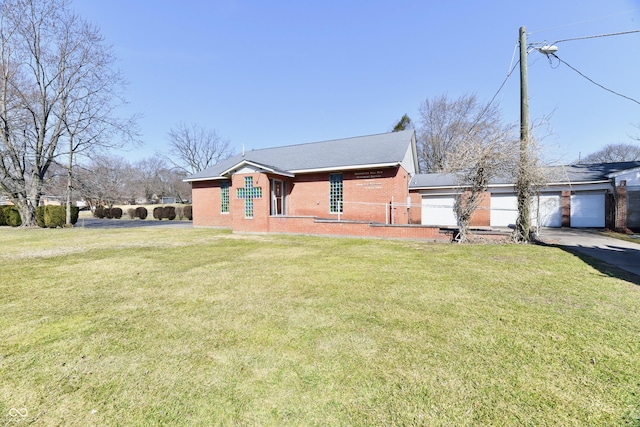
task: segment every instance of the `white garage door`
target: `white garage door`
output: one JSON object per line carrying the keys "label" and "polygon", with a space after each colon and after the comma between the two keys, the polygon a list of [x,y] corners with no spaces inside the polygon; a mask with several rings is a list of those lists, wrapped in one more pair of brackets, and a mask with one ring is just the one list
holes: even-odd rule
{"label": "white garage door", "polygon": [[531,211],[532,215],[533,225],[538,225],[546,227],[562,227],[562,221],[561,198],[561,193],[554,193],[552,194],[543,194],[532,199],[532,207]]}
{"label": "white garage door", "polygon": [[490,226],[498,226],[502,227],[515,225],[518,215],[517,200],[517,196],[510,194],[491,194],[491,199],[490,204],[491,208],[490,215]]}
{"label": "white garage door", "polygon": [[571,196],[571,202],[570,227],[586,227],[603,228],[605,225],[605,201],[604,194],[576,194]]}
{"label": "white garage door", "polygon": [[457,222],[453,207],[456,199],[452,196],[424,196],[422,200],[422,225],[443,226],[456,226]]}

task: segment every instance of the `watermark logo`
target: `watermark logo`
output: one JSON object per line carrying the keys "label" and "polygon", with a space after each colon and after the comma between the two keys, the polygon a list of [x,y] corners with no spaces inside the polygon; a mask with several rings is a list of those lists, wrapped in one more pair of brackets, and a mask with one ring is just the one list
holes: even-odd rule
{"label": "watermark logo", "polygon": [[28,412],[27,408],[11,408],[9,411],[9,415],[12,417],[19,417],[24,418],[28,416]]}

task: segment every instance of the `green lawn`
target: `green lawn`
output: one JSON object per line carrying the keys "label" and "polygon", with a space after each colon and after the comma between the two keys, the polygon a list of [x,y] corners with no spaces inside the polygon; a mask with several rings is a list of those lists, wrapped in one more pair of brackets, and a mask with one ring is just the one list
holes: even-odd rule
{"label": "green lawn", "polygon": [[475,425],[585,426],[610,425],[640,426],[640,287],[601,272],[561,249],[529,245],[462,245],[383,240],[237,235],[210,229],[137,229],[127,230],[49,229],[27,230],[2,228],[0,300],[0,424],[5,425],[180,425],[191,426],[234,425],[264,426]]}

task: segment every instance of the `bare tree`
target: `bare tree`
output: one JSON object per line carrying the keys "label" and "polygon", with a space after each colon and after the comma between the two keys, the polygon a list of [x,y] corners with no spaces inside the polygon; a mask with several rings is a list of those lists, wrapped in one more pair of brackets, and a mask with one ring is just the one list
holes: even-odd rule
{"label": "bare tree", "polygon": [[90,163],[84,166],[79,168],[76,174],[77,182],[77,192],[93,207],[100,205],[112,206],[116,203],[120,203],[131,200],[132,194],[131,190],[127,184],[131,181],[132,169],[128,162],[121,157],[106,155],[98,155],[93,157]]}
{"label": "bare tree", "polygon": [[616,144],[608,144],[601,149],[584,157],[580,161],[580,163],[604,163],[623,162],[640,160],[640,145],[625,143],[618,143]]}
{"label": "bare tree", "polygon": [[502,126],[496,121],[493,128],[485,128],[481,139],[466,138],[459,141],[456,148],[456,155],[448,160],[448,166],[457,178],[461,191],[455,195],[454,211],[457,219],[459,230],[456,240],[460,242],[468,241],[469,225],[472,218],[486,194],[490,182],[495,178],[513,178],[517,155],[517,137],[514,131],[515,127]]}
{"label": "bare tree", "polygon": [[168,139],[170,146],[169,152],[167,158],[173,166],[187,173],[195,173],[205,169],[231,156],[233,153],[230,142],[220,137],[216,131],[204,128],[194,124],[188,125],[180,122],[177,126],[169,130],[168,135]]}
{"label": "bare tree", "polygon": [[114,59],[97,30],[69,10],[65,0],[5,0],[0,7],[0,127],[0,149],[2,156],[0,163],[0,188],[8,194],[18,209],[24,226],[35,226],[35,208],[40,202],[47,172],[57,157],[63,154],[62,142],[68,141],[68,172],[70,181],[74,154],[83,145],[87,147],[109,139],[109,130],[117,121],[112,118],[116,88],[121,82],[120,76],[110,71]]}
{"label": "bare tree", "polygon": [[133,168],[135,171],[135,183],[131,183],[136,189],[137,195],[145,199],[147,203],[153,202],[153,196],[161,194],[161,186],[160,179],[161,171],[169,168],[166,160],[162,157],[156,156],[142,159],[133,164]]}
{"label": "bare tree", "polygon": [[457,157],[460,150],[464,150],[469,141],[480,141],[491,140],[493,131],[501,125],[500,111],[498,107],[489,103],[484,105],[480,104],[475,95],[471,94],[452,100],[445,95],[425,100],[419,107],[420,118],[417,128],[417,139],[418,157],[421,170],[427,172],[452,172],[451,161]]}

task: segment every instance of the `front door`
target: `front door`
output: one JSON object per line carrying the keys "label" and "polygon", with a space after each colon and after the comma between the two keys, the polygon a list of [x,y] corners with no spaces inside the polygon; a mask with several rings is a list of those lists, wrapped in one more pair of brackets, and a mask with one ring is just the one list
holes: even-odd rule
{"label": "front door", "polygon": [[273,179],[271,182],[271,215],[285,215],[285,185],[283,181]]}

